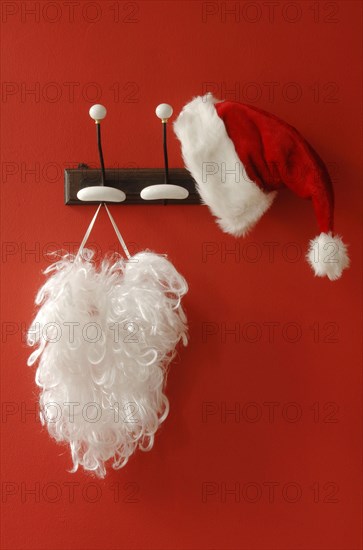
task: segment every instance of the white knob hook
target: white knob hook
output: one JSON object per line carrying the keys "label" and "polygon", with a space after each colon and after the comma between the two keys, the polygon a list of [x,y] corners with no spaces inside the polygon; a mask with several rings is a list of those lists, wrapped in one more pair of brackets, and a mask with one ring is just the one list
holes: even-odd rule
{"label": "white knob hook", "polygon": [[164,153],[165,175],[165,183],[156,185],[148,186],[141,191],[140,195],[143,200],[158,200],[175,199],[182,200],[187,198],[189,194],[188,190],[181,186],[170,184],[168,182],[168,162],[167,147],[166,130],[168,119],[173,115],[173,109],[171,105],[164,103],[157,105],[155,110],[156,116],[161,120],[163,127],[163,141]]}
{"label": "white knob hook", "polygon": [[89,114],[92,119],[97,123],[98,123],[106,117],[107,111],[107,110],[103,105],[99,104],[94,104],[89,110]]}
{"label": "white knob hook", "polygon": [[187,198],[189,194],[188,190],[183,187],[178,185],[168,184],[158,184],[149,186],[143,189],[140,194],[141,198],[145,200],[154,200],[177,199],[181,200]]}
{"label": "white knob hook", "polygon": [[101,132],[100,123],[106,116],[107,110],[103,105],[95,104],[89,110],[89,114],[97,126],[97,137],[101,168],[101,177],[102,185],[96,186],[90,186],[79,190],[77,194],[77,198],[82,201],[89,202],[123,202],[126,198],[125,193],[121,190],[104,185],[105,179],[105,172],[102,148],[101,143]]}
{"label": "white knob hook", "polygon": [[163,123],[166,123],[173,113],[173,109],[169,104],[163,103],[157,106],[155,110],[157,117],[161,119]]}
{"label": "white knob hook", "polygon": [[121,190],[107,186],[91,186],[79,190],[77,194],[77,198],[82,201],[89,202],[121,202],[125,201],[126,197],[125,193]]}

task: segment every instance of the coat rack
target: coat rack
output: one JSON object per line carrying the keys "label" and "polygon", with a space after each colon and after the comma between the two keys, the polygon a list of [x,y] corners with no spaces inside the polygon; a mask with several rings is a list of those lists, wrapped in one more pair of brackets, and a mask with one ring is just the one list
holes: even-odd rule
{"label": "coat rack", "polygon": [[133,204],[200,204],[201,200],[196,188],[195,181],[186,169],[169,169],[167,145],[167,123],[173,112],[172,106],[165,104],[160,104],[156,109],[156,116],[161,119],[163,144],[164,168],[110,169],[105,169],[101,135],[101,121],[105,118],[107,111],[103,105],[93,105],[89,111],[90,117],[95,121],[97,142],[100,164],[100,169],[91,169],[85,164],[80,164],[77,169],[65,169],[65,205],[79,205],[96,204],[101,202],[110,203]]}

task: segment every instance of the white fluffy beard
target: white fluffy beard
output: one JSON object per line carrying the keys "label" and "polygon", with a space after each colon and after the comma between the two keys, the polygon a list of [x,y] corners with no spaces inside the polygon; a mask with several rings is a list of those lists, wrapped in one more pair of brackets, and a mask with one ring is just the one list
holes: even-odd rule
{"label": "white fluffy beard", "polygon": [[55,440],[69,444],[73,461],[73,473],[80,465],[102,477],[106,474],[105,463],[112,458],[114,470],[123,467],[137,447],[145,451],[152,449],[155,432],[168,415],[169,403],[164,391],[168,365],[176,353],[175,348],[179,341],[187,345],[187,324],[181,301],[188,289],[186,281],[165,257],[149,252],[139,253],[127,261],[117,256],[116,261],[104,260],[98,270],[92,260],[92,251],[85,249],[82,256],[75,260],[74,256],[66,255],[45,270],[49,277],[38,293],[36,300],[39,310],[28,332],[28,345],[37,347],[29,357],[28,364],[32,365],[39,359],[35,381],[41,389],[40,400],[41,420]]}

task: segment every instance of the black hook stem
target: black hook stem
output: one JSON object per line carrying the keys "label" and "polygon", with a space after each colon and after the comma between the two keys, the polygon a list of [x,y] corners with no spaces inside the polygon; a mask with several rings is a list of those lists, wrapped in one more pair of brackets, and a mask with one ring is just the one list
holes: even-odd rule
{"label": "black hook stem", "polygon": [[105,174],[105,170],[103,154],[102,150],[101,137],[101,125],[100,123],[96,123],[97,133],[97,142],[99,155],[101,167],[101,185],[105,186],[105,178],[106,180]]}
{"label": "black hook stem", "polygon": [[163,143],[164,157],[165,177],[165,184],[169,184],[169,178],[168,161],[167,140],[167,122],[162,122],[163,132]]}

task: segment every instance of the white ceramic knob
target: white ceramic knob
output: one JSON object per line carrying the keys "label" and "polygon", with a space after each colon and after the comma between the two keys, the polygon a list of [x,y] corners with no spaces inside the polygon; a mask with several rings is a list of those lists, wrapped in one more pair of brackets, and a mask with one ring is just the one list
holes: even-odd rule
{"label": "white ceramic knob", "polygon": [[157,106],[155,111],[158,118],[165,120],[169,119],[172,115],[173,113],[173,109],[169,104],[163,103]]}
{"label": "white ceramic knob", "polygon": [[99,121],[105,118],[107,112],[106,108],[102,105],[98,104],[94,104],[89,110],[89,114],[92,119],[96,121]]}
{"label": "white ceramic knob", "polygon": [[188,190],[181,186],[170,184],[158,184],[156,185],[148,186],[141,191],[140,195],[143,200],[149,200],[172,199],[177,199],[182,200],[187,198],[189,194]]}
{"label": "white ceramic knob", "polygon": [[78,191],[77,198],[82,201],[105,202],[123,202],[126,198],[124,191],[106,186],[92,186],[90,187],[84,188]]}

